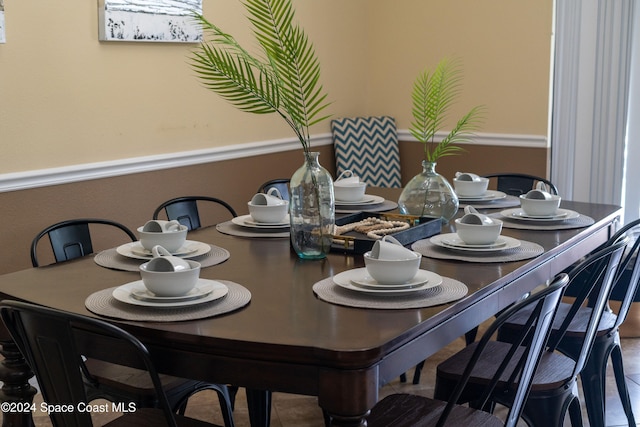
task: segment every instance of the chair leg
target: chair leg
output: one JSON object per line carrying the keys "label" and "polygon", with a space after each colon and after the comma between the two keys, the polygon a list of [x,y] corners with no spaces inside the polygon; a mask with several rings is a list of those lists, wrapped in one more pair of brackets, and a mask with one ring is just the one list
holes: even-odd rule
{"label": "chair leg", "polygon": [[619,396],[621,400],[623,408],[628,420],[629,426],[635,426],[636,424],[631,405],[629,393],[626,382],[622,357],[621,347],[617,344],[612,350],[611,354],[612,364]]}
{"label": "chair leg", "polygon": [[271,391],[265,390],[246,389],[247,400],[250,423],[251,427],[270,427],[272,395]]}
{"label": "chair leg", "polygon": [[413,379],[413,384],[415,385],[420,383],[421,370],[422,370],[426,362],[422,361],[415,367]]}
{"label": "chair leg", "polygon": [[475,341],[478,331],[478,327],[476,327],[465,333],[465,339],[466,345],[469,345]]}
{"label": "chair leg", "polygon": [[601,346],[594,346],[585,366],[580,376],[581,378],[583,392],[590,426],[593,427],[605,427],[605,390],[606,368],[609,355],[609,351]]}
{"label": "chair leg", "polygon": [[569,407],[569,413],[572,427],[583,427],[582,415],[579,400],[576,398],[570,402]]}

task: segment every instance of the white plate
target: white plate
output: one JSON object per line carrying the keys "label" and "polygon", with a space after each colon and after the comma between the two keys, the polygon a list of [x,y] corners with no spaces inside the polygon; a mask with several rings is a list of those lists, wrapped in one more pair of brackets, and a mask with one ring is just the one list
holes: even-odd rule
{"label": "white plate", "polygon": [[503,237],[499,237],[494,243],[488,244],[469,244],[465,242],[454,233],[450,233],[454,235],[449,239],[443,239],[442,242],[445,245],[458,248],[462,248],[466,249],[470,248],[489,249],[493,249],[505,247],[507,242]]}
{"label": "white plate", "polygon": [[196,288],[206,288],[208,286],[212,288],[210,292],[199,298],[180,301],[164,301],[160,302],[154,301],[146,301],[138,299],[131,294],[134,292],[140,292],[141,288],[145,287],[141,280],[125,284],[114,289],[112,295],[117,300],[128,304],[142,306],[162,308],[171,308],[187,306],[205,303],[224,297],[228,292],[228,287],[221,283],[213,280],[199,279]]}
{"label": "white plate", "polygon": [[243,215],[236,217],[232,218],[232,223],[242,227],[249,228],[259,229],[280,228],[289,228],[290,226],[288,214],[286,217],[286,223],[285,221],[277,223],[263,223],[257,222],[249,215]]}
{"label": "white plate", "polygon": [[138,300],[143,301],[156,302],[161,303],[186,301],[200,299],[210,294],[214,289],[213,283],[208,282],[199,283],[190,291],[186,294],[181,296],[165,297],[157,296],[146,288],[144,285],[133,287],[130,292],[132,297]]}
{"label": "white plate", "polygon": [[507,196],[504,192],[493,190],[487,190],[483,195],[477,196],[458,196],[458,200],[467,202],[470,201],[476,201],[480,202],[491,201],[505,198]]}
{"label": "white plate", "polygon": [[383,285],[371,286],[374,280],[370,278],[366,268],[358,268],[339,273],[333,276],[333,280],[337,285],[347,289],[365,293],[392,295],[421,291],[441,284],[443,280],[441,276],[435,273],[424,270],[418,270],[416,277],[410,282],[415,282],[416,286],[408,286],[409,283],[397,286],[389,285]]}
{"label": "white plate", "polygon": [[[467,245],[458,238],[457,233],[445,233],[447,234],[442,234],[431,237],[430,242],[435,245],[452,250],[460,251],[483,252],[493,252],[506,250],[516,248],[520,246],[521,242],[517,239],[506,236],[500,236],[497,241],[499,243],[505,242],[503,245],[484,247],[477,245]],[[452,245],[445,242],[457,242],[459,245]]]}
{"label": "white plate", "polygon": [[501,215],[507,218],[516,220],[533,221],[541,221],[545,222],[552,221],[561,221],[574,219],[579,217],[581,215],[579,213],[571,210],[565,209],[558,209],[556,215],[550,216],[531,216],[527,214],[520,208],[514,208],[501,211]]}
{"label": "white plate", "polygon": [[[206,254],[211,251],[211,246],[205,243],[194,241],[186,240],[183,246],[177,251],[171,254],[188,259],[200,256]],[[117,253],[123,256],[130,258],[146,260],[150,260],[152,256],[151,252],[143,247],[139,241],[137,241],[121,245],[116,248]]]}
{"label": "white plate", "polygon": [[368,195],[366,193],[362,200],[354,201],[342,201],[336,200],[335,202],[336,206],[349,206],[370,205],[374,205],[383,203],[385,201],[384,197],[373,195]]}

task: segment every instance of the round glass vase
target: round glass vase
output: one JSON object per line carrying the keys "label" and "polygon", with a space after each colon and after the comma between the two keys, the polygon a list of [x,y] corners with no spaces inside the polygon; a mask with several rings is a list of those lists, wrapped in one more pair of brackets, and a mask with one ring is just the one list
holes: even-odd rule
{"label": "round glass vase", "polygon": [[413,215],[424,217],[439,218],[444,222],[448,222],[456,215],[459,205],[459,200],[454,190],[448,181],[441,175],[435,171],[436,162],[422,161],[423,172],[413,177],[403,190],[398,202],[400,212],[404,214]]}
{"label": "round glass vase", "polygon": [[292,247],[301,259],[321,259],[326,257],[331,247],[335,221],[335,202],[333,186],[333,180],[329,172],[320,165],[318,160],[319,152],[305,152],[304,164],[292,175],[290,182],[290,233]]}

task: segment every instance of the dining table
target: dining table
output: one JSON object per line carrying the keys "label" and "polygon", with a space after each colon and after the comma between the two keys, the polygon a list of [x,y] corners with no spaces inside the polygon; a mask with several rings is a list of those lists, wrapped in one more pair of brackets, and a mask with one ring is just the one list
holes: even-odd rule
{"label": "dining table", "polygon": [[[620,206],[591,203],[563,201],[561,207],[591,220],[577,226],[539,229],[505,224],[501,235],[540,247],[540,253],[518,260],[468,260],[429,255],[432,248],[425,248],[420,267],[464,288],[455,300],[434,305],[397,307],[391,306],[359,306],[322,297],[321,287],[332,287],[331,278],[347,271],[364,267],[363,255],[337,250],[320,260],[303,260],[296,255],[282,230],[272,237],[261,238],[233,235],[216,226],[190,231],[187,239],[209,244],[227,251],[229,257],[201,269],[200,277],[228,284],[231,290],[243,291],[244,301],[228,310],[202,317],[124,319],[115,314],[100,315],[86,307],[91,295],[110,295],[113,289],[140,279],[139,271],[105,267],[96,263],[97,254],[62,263],[0,275],[0,299],[15,299],[107,320],[132,333],[148,347],[157,368],[162,373],[217,383],[228,383],[249,389],[317,396],[319,406],[329,415],[333,426],[366,426],[366,416],[377,401],[380,388],[567,268],[605,242],[616,230],[621,213]],[[4,360],[0,368],[0,379],[3,383],[0,401],[30,401],[34,390],[27,385],[31,374],[7,331],[2,327],[0,338]],[[102,341],[99,335],[89,332],[79,339],[87,354],[120,363],[118,344]],[[31,413],[3,413],[3,425],[30,425]],[[400,188],[370,188],[369,192],[390,201],[397,200]],[[454,232],[454,222],[442,224],[441,234]],[[482,207],[482,211],[497,216],[501,210]]]}

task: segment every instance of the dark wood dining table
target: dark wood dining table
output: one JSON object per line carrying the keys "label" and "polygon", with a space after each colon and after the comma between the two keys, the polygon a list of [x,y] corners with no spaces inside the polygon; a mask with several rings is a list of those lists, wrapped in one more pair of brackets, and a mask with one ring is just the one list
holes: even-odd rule
{"label": "dark wood dining table", "polygon": [[[421,268],[458,280],[468,286],[470,293],[456,302],[420,309],[387,310],[354,308],[331,304],[320,299],[312,292],[314,283],[348,269],[364,266],[362,255],[331,253],[325,260],[303,261],[291,251],[288,239],[243,238],[222,234],[212,226],[191,232],[188,238],[226,248],[232,255],[224,263],[201,270],[201,277],[234,281],[251,291],[251,303],[237,311],[201,320],[159,323],[109,320],[134,334],[148,346],[160,372],[219,383],[229,383],[255,390],[268,390],[317,396],[319,405],[330,414],[334,426],[364,426],[368,412],[377,401],[379,388],[495,314],[605,242],[615,230],[621,210],[618,206],[564,201],[562,206],[593,218],[595,223],[587,227],[562,230],[535,231],[503,228],[504,235],[537,243],[545,249],[542,255],[523,261],[495,263],[475,263],[423,257]],[[95,263],[92,255],[60,264],[24,270],[0,276],[0,298],[22,300],[90,316],[96,316],[85,308],[85,299],[92,293],[139,279],[139,273],[102,268]],[[0,368],[0,378],[4,383],[1,400],[30,400],[27,384],[29,373],[7,334],[4,330],[1,335],[5,360]],[[29,425],[29,414],[5,414],[3,425]],[[93,340],[88,352],[95,351],[118,362],[116,346],[99,347]],[[398,189],[376,189],[375,193],[392,200],[397,199]],[[451,231],[446,223],[442,232]]]}

